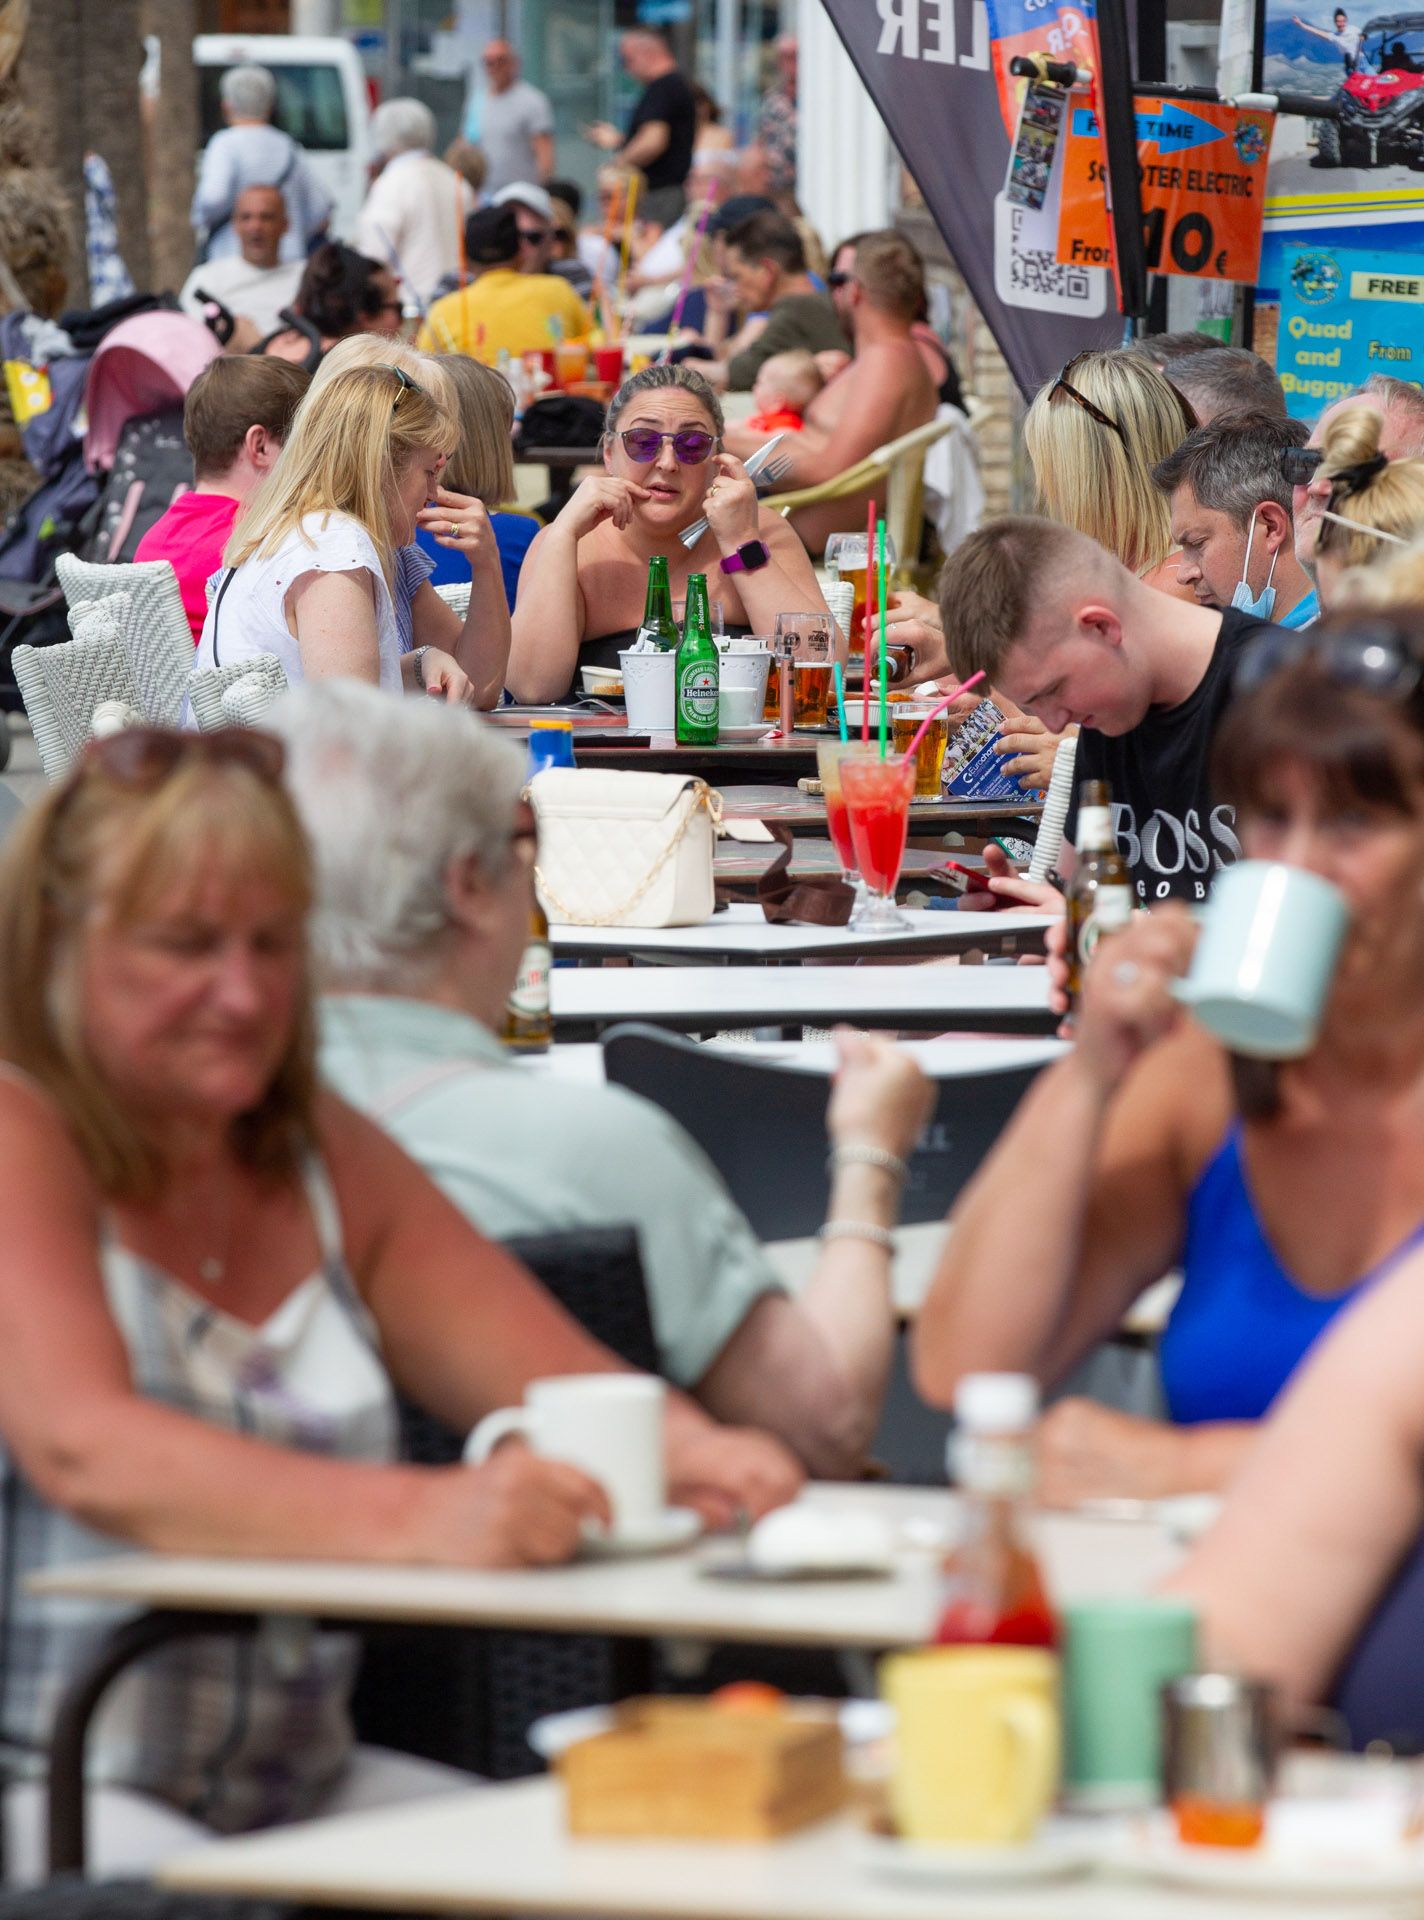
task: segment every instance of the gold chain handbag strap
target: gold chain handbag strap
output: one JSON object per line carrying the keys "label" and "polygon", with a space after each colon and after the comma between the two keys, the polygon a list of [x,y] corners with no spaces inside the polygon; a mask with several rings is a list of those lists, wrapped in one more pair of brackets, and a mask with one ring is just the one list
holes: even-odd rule
{"label": "gold chain handbag strap", "polygon": [[710,788],[701,778],[691,781],[692,799],[670,840],[654,860],[645,876],[623,903],[609,913],[581,918],[566,904],[548,884],[542,871],[536,864],[535,881],[539,892],[555,909],[559,919],[568,924],[592,927],[615,926],[644,896],[681,843],[697,813],[704,807],[712,820],[714,832],[720,831],[723,806],[721,794]]}

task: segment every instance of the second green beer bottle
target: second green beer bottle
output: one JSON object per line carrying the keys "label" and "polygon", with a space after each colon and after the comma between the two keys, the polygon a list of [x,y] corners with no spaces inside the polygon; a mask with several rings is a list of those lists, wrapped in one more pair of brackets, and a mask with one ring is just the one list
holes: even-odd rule
{"label": "second green beer bottle", "polygon": [[719,714],[719,657],[711,635],[707,575],[696,573],[689,575],[683,636],[676,656],[676,740],[681,745],[715,745],[718,738]]}
{"label": "second green beer bottle", "polygon": [[668,564],[666,556],[653,556],[649,563],[644,616],[638,635],[640,641],[646,637],[657,650],[676,652],[679,645],[678,630],[673,616]]}

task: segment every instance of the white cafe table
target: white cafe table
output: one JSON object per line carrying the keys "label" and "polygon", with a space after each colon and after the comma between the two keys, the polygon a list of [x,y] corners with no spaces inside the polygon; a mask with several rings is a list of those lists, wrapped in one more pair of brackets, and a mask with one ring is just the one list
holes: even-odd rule
{"label": "white cafe table", "polygon": [[[73,1678],[56,1714],[49,1756],[51,1872],[83,1870],[83,1758],[89,1720],[106,1687],[136,1657],[201,1631],[245,1633],[263,1618],[464,1626],[874,1650],[923,1644],[931,1634],[938,1606],[938,1551],[956,1528],[959,1504],[954,1494],[904,1487],[823,1484],[807,1489],[800,1498],[820,1507],[869,1509],[891,1524],[900,1546],[891,1575],[869,1580],[760,1584],[708,1578],[700,1568],[734,1550],[724,1537],[659,1557],[582,1561],[553,1569],[487,1570],[145,1554],[108,1555],[33,1575],[27,1585],[38,1595],[113,1601],[118,1625],[96,1644],[89,1666]],[[1060,1604],[1080,1597],[1141,1594],[1172,1570],[1182,1551],[1156,1518],[1110,1519],[1074,1514],[1043,1514],[1035,1518],[1037,1543],[1050,1589]]]}
{"label": "white cafe table", "polygon": [[718,1027],[828,1025],[835,1023],[926,1030],[970,1028],[1048,1033],[1057,1023],[1048,1006],[1048,971],[1044,967],[887,964],[861,967],[555,968],[550,985],[555,1025],[594,1025],[636,1019],[683,1030],[714,1030]]}
{"label": "white cafe table", "polygon": [[[1069,1043],[1053,1038],[1001,1037],[961,1034],[942,1039],[904,1040],[898,1044],[932,1079],[941,1080],[1047,1064],[1067,1053]],[[836,1068],[838,1056],[834,1041],[764,1041],[713,1037],[701,1043],[716,1053],[826,1076]],[[547,1052],[514,1056],[521,1071],[588,1083],[602,1083],[605,1079],[603,1046],[595,1042],[557,1041]]]}
{"label": "white cafe table", "polygon": [[862,1836],[851,1815],[812,1825],[773,1843],[577,1840],[566,1833],[560,1786],[551,1779],[455,1791],[382,1811],[370,1811],[217,1842],[166,1860],[155,1875],[161,1886],[196,1893],[257,1896],[390,1912],[605,1916],[612,1920],[985,1920],[1289,1920],[1307,1911],[1338,1920],[1418,1920],[1418,1903],[1407,1899],[1313,1904],[1165,1888],[1101,1872],[1044,1884],[948,1889],[885,1882],[868,1874],[857,1855]]}
{"label": "white cafe table", "polygon": [[[383,1620],[866,1649],[923,1643],[936,1615],[936,1562],[913,1542],[949,1535],[960,1507],[951,1492],[881,1485],[818,1483],[800,1497],[812,1506],[869,1509],[897,1525],[908,1544],[892,1575],[884,1579],[762,1585],[705,1578],[700,1563],[729,1553],[726,1539],[708,1539],[691,1551],[627,1560],[583,1560],[562,1568],[488,1571],[127,1553],[76,1563],[35,1575],[28,1584],[35,1593],[106,1598],[125,1605],[203,1612],[296,1615],[326,1619]],[[1172,1568],[1181,1552],[1165,1528],[1152,1519],[1126,1521],[1047,1512],[1034,1519],[1049,1586],[1059,1602],[1092,1595],[1141,1593]]]}
{"label": "white cafe table", "polygon": [[931,957],[977,947],[999,950],[1010,941],[1022,952],[1042,952],[1042,933],[1060,917],[1046,914],[988,913],[903,909],[911,928],[893,933],[861,933],[853,929],[770,923],[757,903],[735,903],[703,924],[674,928],[585,927],[562,923],[551,924],[550,935],[556,956],[678,955],[701,959],[784,963],[815,959],[833,960],[901,954]]}

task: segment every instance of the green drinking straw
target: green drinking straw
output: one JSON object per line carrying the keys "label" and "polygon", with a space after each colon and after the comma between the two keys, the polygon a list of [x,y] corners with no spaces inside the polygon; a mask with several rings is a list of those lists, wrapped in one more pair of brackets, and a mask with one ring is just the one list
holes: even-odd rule
{"label": "green drinking straw", "polygon": [[842,663],[838,659],[833,662],[833,672],[836,691],[839,728],[841,743],[848,743],[848,737],[845,707],[845,683]]}
{"label": "green drinking straw", "polygon": [[877,572],[879,595],[880,636],[879,659],[879,730],[880,758],[883,762],[887,756],[887,695],[888,669],[886,605],[887,601],[887,573],[885,549],[886,533],[885,519],[878,520],[878,568]]}

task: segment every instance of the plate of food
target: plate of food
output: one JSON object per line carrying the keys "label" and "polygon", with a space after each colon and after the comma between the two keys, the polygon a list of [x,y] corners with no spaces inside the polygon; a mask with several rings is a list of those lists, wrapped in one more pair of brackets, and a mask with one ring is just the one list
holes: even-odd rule
{"label": "plate of food", "polygon": [[624,681],[621,669],[595,666],[585,666],[580,669],[580,676],[584,692],[591,697],[607,699],[614,698],[621,699],[624,694]]}

